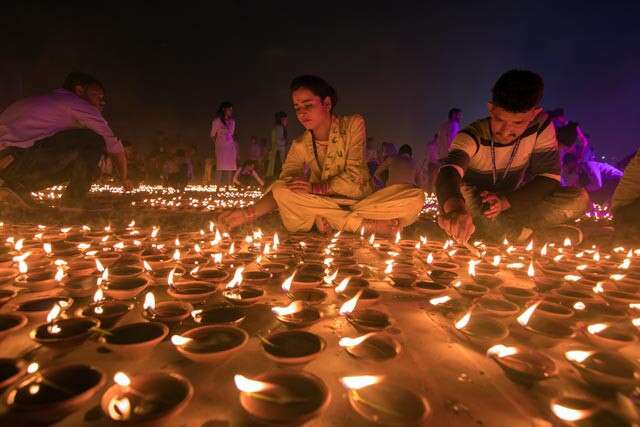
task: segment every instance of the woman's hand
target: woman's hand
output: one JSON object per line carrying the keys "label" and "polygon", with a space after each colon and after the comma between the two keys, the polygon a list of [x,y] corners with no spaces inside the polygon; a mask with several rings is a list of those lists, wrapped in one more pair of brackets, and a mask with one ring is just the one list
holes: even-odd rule
{"label": "woman's hand", "polygon": [[483,191],[480,195],[483,203],[488,203],[490,207],[483,212],[486,217],[490,219],[496,218],[500,214],[511,207],[511,206],[507,198],[503,196],[498,196],[497,194],[487,191]]}

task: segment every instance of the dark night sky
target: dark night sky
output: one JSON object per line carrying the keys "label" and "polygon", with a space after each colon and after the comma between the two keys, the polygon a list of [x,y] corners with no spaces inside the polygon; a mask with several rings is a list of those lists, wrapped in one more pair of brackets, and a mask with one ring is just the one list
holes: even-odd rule
{"label": "dark night sky", "polygon": [[[0,68],[0,108],[17,97],[56,88],[70,69],[81,69],[99,76],[108,88],[108,105],[105,114],[118,134],[136,144],[150,144],[158,129],[183,142],[207,146],[211,117],[221,99],[234,101],[241,143],[251,134],[268,135],[274,111],[284,109],[292,114],[287,85],[298,74],[311,73],[323,76],[339,90],[338,113],[361,113],[366,117],[368,134],[376,139],[411,144],[420,151],[452,105],[464,109],[465,123],[486,115],[485,105],[491,85],[502,71],[520,66],[541,72],[546,81],[545,108],[563,107],[590,135],[598,153],[621,156],[640,146],[636,135],[640,133],[640,54],[640,2],[515,1],[451,2],[290,2],[210,1],[206,2],[175,2],[169,7],[150,2],[118,6],[116,2],[71,7],[60,2],[22,2],[3,12],[0,20],[5,48]],[[294,136],[301,129],[292,119]]]}

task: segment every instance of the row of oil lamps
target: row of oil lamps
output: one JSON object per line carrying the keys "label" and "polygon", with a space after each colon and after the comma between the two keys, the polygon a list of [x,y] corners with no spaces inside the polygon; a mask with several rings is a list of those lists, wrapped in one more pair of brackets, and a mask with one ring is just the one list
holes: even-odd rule
{"label": "row of oil lamps", "polygon": [[[98,332],[102,345],[122,355],[146,354],[180,324],[193,322],[200,325],[170,338],[181,355],[197,362],[219,363],[241,349],[250,337],[236,325],[246,316],[245,308],[263,300],[270,283],[279,281],[292,303],[271,309],[278,320],[293,330],[260,338],[267,357],[282,365],[304,364],[316,358],[327,345],[320,336],[301,330],[323,319],[330,288],[341,303],[339,311],[364,336],[342,338],[339,343],[354,357],[388,361],[400,352],[401,344],[383,331],[393,322],[385,312],[371,307],[380,300],[380,293],[368,285],[371,280],[384,280],[397,289],[426,295],[434,308],[453,313],[465,312],[455,322],[454,332],[495,359],[509,377],[528,384],[558,375],[554,360],[537,350],[503,344],[509,334],[532,347],[551,347],[576,336],[573,319],[607,319],[580,327],[594,349],[573,349],[564,355],[593,387],[626,391],[638,383],[636,364],[609,350],[635,344],[637,335],[618,327],[640,303],[640,296],[633,292],[640,283],[640,272],[632,262],[640,253],[616,247],[609,254],[592,249],[576,251],[567,240],[561,245],[545,244],[543,248],[484,245],[455,248],[451,242],[404,241],[399,234],[388,241],[377,241],[374,235],[348,238],[337,235],[328,242],[294,234],[281,243],[277,234],[270,238],[257,231],[236,241],[210,224],[208,229],[163,240],[157,227],[145,230],[130,223],[126,229],[93,231],[87,226],[54,230],[41,226],[5,228],[6,250],[0,258],[0,281],[24,292],[17,297],[14,289],[5,289],[1,338],[23,327],[27,321],[46,321],[31,332],[30,338],[53,351],[68,351]],[[241,404],[252,416],[272,421],[302,421],[318,415],[330,400],[326,385],[312,374],[286,371],[270,372],[252,380],[239,374],[233,379],[241,392]],[[186,406],[194,391],[188,380],[176,374],[152,373],[129,378],[120,372],[102,399],[102,409],[111,420],[131,423],[173,415]],[[16,372],[4,386],[20,378],[26,368],[31,375],[15,384],[7,394],[7,404],[15,411],[36,417],[68,414],[34,411],[34,401],[63,398],[80,392],[89,399],[105,381],[101,371],[81,365],[35,370],[13,360]],[[352,407],[366,418],[391,424],[406,425],[423,421],[431,411],[424,397],[375,375],[343,378]],[[584,399],[562,398],[552,403],[551,410],[563,420],[578,421],[597,414],[598,404]],[[118,320],[133,309],[135,297],[145,295],[141,313],[147,321],[115,326]],[[354,249],[374,250],[380,260],[380,269],[358,265]],[[505,285],[502,278],[505,269],[520,277],[533,279],[534,289]],[[73,390],[59,390],[70,375],[95,379]],[[93,296],[92,302],[76,310],[76,317],[62,318],[75,301]],[[206,304],[221,286],[226,305]],[[149,286],[165,291],[171,299],[157,303]],[[459,280],[466,265],[472,281]],[[28,239],[17,239],[12,235],[34,235]]]}

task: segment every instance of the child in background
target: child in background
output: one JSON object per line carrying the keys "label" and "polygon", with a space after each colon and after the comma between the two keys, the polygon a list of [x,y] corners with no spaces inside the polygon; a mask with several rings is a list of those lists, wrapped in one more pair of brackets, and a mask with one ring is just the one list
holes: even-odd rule
{"label": "child in background", "polygon": [[400,147],[397,155],[392,155],[386,158],[378,168],[375,173],[375,178],[380,181],[384,173],[388,173],[388,178],[385,186],[389,186],[399,184],[405,184],[421,187],[421,175],[418,170],[415,162],[412,156],[412,148],[405,144]]}
{"label": "child in background", "polygon": [[264,186],[264,180],[261,178],[256,169],[256,161],[252,160],[247,160],[241,168],[237,170],[233,178],[233,184],[242,187],[254,186],[257,185],[261,187]]}

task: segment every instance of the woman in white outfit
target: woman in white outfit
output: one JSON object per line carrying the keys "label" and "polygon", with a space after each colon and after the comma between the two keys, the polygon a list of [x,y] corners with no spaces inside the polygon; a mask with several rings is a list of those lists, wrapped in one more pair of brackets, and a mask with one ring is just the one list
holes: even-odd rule
{"label": "woman in white outfit", "polygon": [[220,185],[229,185],[237,166],[236,162],[237,158],[237,147],[234,139],[235,125],[235,121],[233,118],[233,105],[229,102],[222,102],[212,123],[210,135],[214,142],[216,163],[215,180],[215,184]]}

